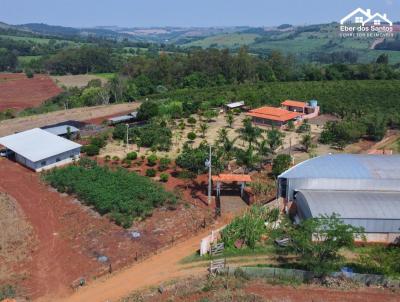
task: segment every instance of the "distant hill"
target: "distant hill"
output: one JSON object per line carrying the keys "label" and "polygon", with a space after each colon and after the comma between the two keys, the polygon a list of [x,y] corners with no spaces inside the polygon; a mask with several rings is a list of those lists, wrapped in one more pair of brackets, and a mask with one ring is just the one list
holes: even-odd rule
{"label": "distant hill", "polygon": [[391,63],[400,63],[399,39],[382,39],[378,40],[374,38],[343,38],[339,36],[337,23],[296,26],[285,24],[275,27],[154,27],[148,28],[134,27],[130,28],[114,26],[102,26],[90,28],[76,28],[50,25],[38,23],[33,23],[18,25],[11,25],[0,22],[0,33],[4,34],[28,36],[36,35],[58,37],[62,39],[69,39],[79,37],[87,37],[91,36],[122,41],[124,39],[135,42],[148,42],[161,44],[175,44],[185,48],[199,47],[204,48],[212,47],[219,48],[228,48],[234,51],[243,46],[248,46],[251,52],[259,54],[267,54],[274,50],[278,50],[282,52],[295,55],[300,61],[314,61],[324,63],[338,63],[372,62],[382,53],[388,53]]}

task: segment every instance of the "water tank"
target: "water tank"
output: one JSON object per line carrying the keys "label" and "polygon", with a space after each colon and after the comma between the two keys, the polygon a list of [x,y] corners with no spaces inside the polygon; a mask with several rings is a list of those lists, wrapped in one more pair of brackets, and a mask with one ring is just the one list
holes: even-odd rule
{"label": "water tank", "polygon": [[309,103],[310,106],[314,108],[318,106],[318,101],[316,100],[310,100]]}

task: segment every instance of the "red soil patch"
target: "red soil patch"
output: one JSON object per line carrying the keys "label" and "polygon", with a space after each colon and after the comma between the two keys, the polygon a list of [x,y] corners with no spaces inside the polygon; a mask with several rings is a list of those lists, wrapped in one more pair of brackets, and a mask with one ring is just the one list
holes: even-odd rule
{"label": "red soil patch", "polygon": [[252,282],[244,289],[246,293],[260,296],[269,301],[275,302],[279,301],[292,302],[308,302],[313,301],[317,302],[321,301],[326,302],[373,302],[380,301],[391,302],[400,301],[399,293],[394,293],[387,290],[370,288],[363,288],[351,290],[338,290],[320,287],[306,286],[295,287],[285,286],[277,286],[269,285],[264,282]]}
{"label": "red soil patch", "polygon": [[118,269],[130,263],[146,258],[158,250],[185,238],[189,237],[202,228],[203,222],[212,223],[212,212],[195,204],[189,206],[179,205],[176,210],[169,210],[165,208],[156,209],[151,217],[147,218],[144,222],[138,222],[130,229],[140,232],[140,239],[132,239],[130,232],[117,226],[106,218],[100,216],[87,207],[83,206],[76,200],[65,194],[60,194],[41,182],[39,174],[35,174],[16,163],[6,160],[0,160],[0,190],[12,196],[21,207],[37,238],[38,244],[31,252],[30,260],[15,264],[15,274],[20,271],[29,272],[19,284],[30,298],[66,294],[72,290],[70,284],[82,276],[87,279],[107,273],[110,267],[97,261],[97,256],[104,255],[110,259],[112,271]]}
{"label": "red soil patch", "polygon": [[35,75],[34,78],[29,79],[23,74],[0,74],[0,110],[11,109],[20,110],[41,105],[45,101],[61,93],[62,89],[57,86],[47,75]]}

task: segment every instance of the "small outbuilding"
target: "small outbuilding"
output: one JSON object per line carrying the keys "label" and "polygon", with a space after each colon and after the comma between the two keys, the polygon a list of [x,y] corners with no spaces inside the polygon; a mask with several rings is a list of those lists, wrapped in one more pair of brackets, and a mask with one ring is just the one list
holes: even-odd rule
{"label": "small outbuilding", "polygon": [[59,126],[47,127],[43,127],[42,129],[53,134],[58,135],[56,136],[67,137],[70,133],[71,137],[75,137],[79,132],[80,130],[77,128],[73,126],[69,125],[61,125]]}
{"label": "small outbuilding", "polygon": [[234,102],[226,104],[225,107],[226,111],[230,111],[236,109],[241,109],[245,106],[245,102],[243,101],[236,101],[238,102]]}
{"label": "small outbuilding", "polygon": [[37,172],[57,166],[66,164],[78,159],[80,156],[81,145],[67,139],[61,137],[39,128],[28,130],[0,138],[0,145],[2,145],[12,152],[9,156],[14,158],[19,163]]}

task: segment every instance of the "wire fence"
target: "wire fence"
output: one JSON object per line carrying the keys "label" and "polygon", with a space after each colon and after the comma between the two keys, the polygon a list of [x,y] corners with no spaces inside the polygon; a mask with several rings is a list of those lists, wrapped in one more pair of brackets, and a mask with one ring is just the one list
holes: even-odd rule
{"label": "wire fence", "polygon": [[[293,269],[288,269],[268,267],[243,267],[237,268],[227,267],[225,270],[226,273],[231,274],[235,274],[239,271],[249,277],[254,278],[262,278],[282,280],[295,280],[301,282],[307,282],[317,277],[313,272],[303,270]],[[382,275],[370,274],[349,273],[337,272],[333,272],[329,276],[338,278],[340,277],[344,277],[363,284],[368,285],[375,285],[400,287],[400,280],[394,280],[386,277]]]}

